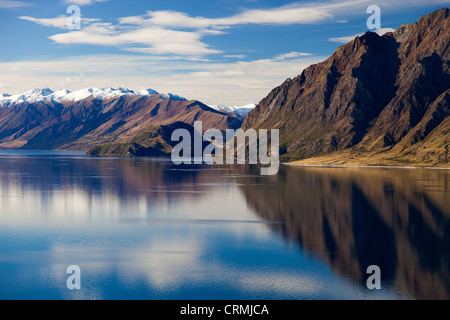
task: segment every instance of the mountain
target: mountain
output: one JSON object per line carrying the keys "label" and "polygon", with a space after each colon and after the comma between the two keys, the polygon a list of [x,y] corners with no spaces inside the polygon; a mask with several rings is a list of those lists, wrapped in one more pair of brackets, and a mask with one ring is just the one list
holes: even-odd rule
{"label": "mountain", "polygon": [[[98,145],[89,150],[89,155],[103,155],[114,156],[112,155],[136,156],[159,157],[170,156],[173,147],[179,143],[178,141],[172,141],[171,138],[173,132],[178,129],[183,129],[188,130],[192,138],[196,135],[198,135],[202,142],[203,138],[192,126],[183,122],[177,122],[167,125],[154,125],[147,128],[141,132],[129,141],[119,143],[115,142],[110,142]],[[194,157],[194,144],[196,137],[191,140],[191,148],[186,152],[190,152],[184,157]],[[205,141],[203,144],[202,149],[206,148],[209,143]]]}
{"label": "mountain", "polygon": [[243,122],[244,122],[246,118],[248,113],[256,107],[256,104],[248,104],[250,105],[238,106],[232,106],[230,107],[222,105],[210,105],[211,108],[218,111],[225,113],[233,117],[236,117]]}
{"label": "mountain", "polygon": [[111,143],[121,144],[130,143],[139,135],[150,130],[156,126],[169,126],[174,123],[181,122],[191,126],[196,121],[203,121],[203,129],[215,128],[222,130],[239,128],[242,123],[240,119],[215,110],[196,100],[189,100],[173,94],[160,94],[154,90],[148,89],[136,93],[124,88],[115,89],[109,88],[88,88],[72,92],[65,90],[53,91],[49,89],[34,89],[19,95],[9,95],[3,94],[0,98],[0,148],[34,149],[51,150],[89,150],[100,144]]}
{"label": "mountain", "polygon": [[109,99],[115,97],[127,95],[143,96],[152,95],[159,95],[159,98],[183,101],[187,101],[187,99],[171,93],[165,93],[161,94],[152,89],[145,89],[135,93],[133,91],[126,88],[120,88],[116,89],[109,87],[104,88],[86,88],[72,92],[66,89],[62,89],[57,91],[54,91],[48,88],[40,89],[33,89],[21,94],[15,95],[4,94],[0,95],[0,107],[7,107],[19,104],[27,104],[35,102],[76,102],[87,98],[91,96],[96,99],[103,100]]}
{"label": "mountain", "polygon": [[221,111],[228,113],[233,113],[240,116],[245,116],[252,110],[256,107],[256,104],[247,104],[249,105],[239,106],[230,106],[232,107],[221,105],[212,105],[208,106],[216,110]]}
{"label": "mountain", "polygon": [[299,163],[386,165],[419,165],[446,166],[449,162],[450,122],[450,29],[449,8],[443,8],[420,18],[418,22],[401,26],[394,32],[387,33],[382,36],[369,32],[338,48],[327,60],[309,67],[294,79],[288,79],[281,85],[273,90],[247,116],[242,128],[278,128],[280,132],[280,154],[283,161],[307,159]]}

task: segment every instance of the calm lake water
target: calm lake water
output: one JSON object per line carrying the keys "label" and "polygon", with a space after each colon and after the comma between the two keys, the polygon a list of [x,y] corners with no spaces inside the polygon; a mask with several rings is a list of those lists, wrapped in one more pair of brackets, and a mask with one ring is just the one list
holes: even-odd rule
{"label": "calm lake water", "polygon": [[[450,299],[450,172],[446,170],[351,168],[312,168],[281,166],[278,176],[260,176],[258,168],[250,166],[175,166],[169,160],[153,159],[96,158],[77,153],[37,152],[4,152],[0,153],[0,299],[436,299]],[[68,265],[78,265],[81,270],[81,290],[69,290],[66,285]],[[377,264],[381,270],[381,290],[370,290],[366,288],[367,268]]]}

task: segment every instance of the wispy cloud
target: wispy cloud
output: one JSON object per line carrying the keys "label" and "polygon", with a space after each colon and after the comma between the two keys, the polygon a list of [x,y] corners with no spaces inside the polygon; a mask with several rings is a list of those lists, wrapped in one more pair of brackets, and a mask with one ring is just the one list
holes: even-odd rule
{"label": "wispy cloud", "polygon": [[28,7],[32,5],[33,4],[27,3],[29,2],[20,1],[4,0],[0,0],[0,9],[8,9],[17,8]]}
{"label": "wispy cloud", "polygon": [[[217,104],[240,105],[259,102],[272,88],[280,84],[288,77],[295,77],[305,68],[311,64],[324,60],[326,57],[308,56],[288,59],[280,59],[281,54],[274,58],[249,61],[228,62],[172,60],[168,63],[161,63],[160,57],[129,55],[91,55],[39,61],[0,62],[0,83],[4,83],[3,90],[11,94],[23,92],[35,87],[49,87],[54,89],[65,88],[73,90],[89,87],[103,87],[107,86],[126,87],[136,90],[151,88],[163,92],[169,91],[193,99],[198,99],[207,104]],[[14,88],[14,92],[7,91]],[[79,70],[85,70],[82,74]]]}
{"label": "wispy cloud", "polygon": [[244,59],[248,56],[247,55],[239,54],[241,55],[235,54],[237,55],[223,55],[224,58],[231,58]]}
{"label": "wispy cloud", "polygon": [[[328,40],[334,42],[343,43],[347,43],[354,39],[354,38],[358,36],[361,36],[365,33],[360,33],[353,35],[349,36],[337,37],[333,38],[329,38]],[[374,30],[372,31],[374,32],[381,36],[382,35],[389,32],[393,32],[396,30],[392,28],[380,28],[382,29]]]}
{"label": "wispy cloud", "polygon": [[155,25],[163,27],[176,27],[200,29],[213,28],[226,28],[237,25],[252,24],[273,24],[277,25],[296,24],[307,24],[317,22],[331,17],[331,14],[321,7],[310,7],[295,5],[290,5],[277,8],[269,9],[260,9],[246,10],[241,13],[229,17],[212,19],[204,17],[192,17],[185,13],[171,10],[161,11],[149,11],[145,14],[140,16],[132,16],[122,18],[118,21],[122,24],[127,24],[143,26]]}
{"label": "wispy cloud", "polygon": [[181,54],[189,56],[202,56],[207,54],[220,53],[222,51],[213,49],[201,41],[202,34],[198,32],[190,32],[166,29],[155,27],[142,28],[129,31],[118,30],[117,27],[107,24],[101,24],[95,23],[79,31],[74,31],[66,33],[57,34],[49,37],[53,41],[63,44],[87,44],[109,46],[118,46],[127,51],[154,54]]}
{"label": "wispy cloud", "polygon": [[[101,23],[100,19],[83,19],[84,26],[82,30],[55,34],[49,37],[54,42],[62,44],[85,44],[105,46],[115,46],[126,51],[147,54],[163,54],[180,55],[199,58],[211,54],[223,53],[221,50],[211,47],[201,39],[207,35],[220,35],[232,26],[244,24],[278,24],[313,23],[332,16],[321,8],[301,7],[297,5],[292,5],[270,9],[246,10],[233,16],[216,19],[201,17],[191,17],[185,13],[174,11],[148,11],[145,15],[119,18],[117,24]],[[22,15],[21,19],[37,23],[41,25],[65,29],[66,20],[64,16],[53,18],[36,18]],[[88,4],[89,0],[78,0],[79,4]],[[179,30],[182,28],[191,30]]]}
{"label": "wispy cloud", "polygon": [[[130,28],[119,24],[105,23],[100,19],[82,18],[82,30],[71,31],[57,34],[48,37],[55,42],[62,44],[85,44],[105,46],[116,46],[123,50],[131,52],[150,54],[160,54],[183,55],[189,57],[201,57],[208,54],[212,54],[221,53],[222,51],[212,48],[201,40],[204,35],[217,35],[223,32],[216,30],[180,31],[154,26]],[[67,17],[61,16],[54,18],[36,18],[28,16],[21,16],[20,19],[30,21],[45,26],[66,29]]]}
{"label": "wispy cloud", "polygon": [[68,5],[76,5],[80,6],[91,5],[97,2],[105,2],[110,0],[65,0],[62,2]]}
{"label": "wispy cloud", "polygon": [[[228,17],[211,19],[204,17],[192,17],[183,12],[173,11],[148,11],[145,15],[119,18],[117,24],[101,23],[100,19],[82,19],[85,24],[82,30],[55,34],[49,37],[54,42],[62,44],[85,44],[105,46],[116,46],[125,51],[148,54],[164,54],[181,55],[200,58],[210,54],[224,53],[218,49],[210,46],[202,40],[205,35],[220,35],[233,26],[245,24],[297,24],[314,23],[331,17],[332,15],[320,6],[309,7],[304,5],[290,5],[269,9],[259,9],[245,10],[235,15]],[[62,16],[46,19],[23,16],[19,18],[43,25],[65,29],[66,19]],[[84,2],[88,0],[78,0]]]}
{"label": "wispy cloud", "polygon": [[[346,0],[342,1],[334,0],[329,1],[295,3],[279,7],[264,9],[244,9],[240,12],[232,16],[219,18],[210,18],[199,16],[191,16],[186,13],[172,10],[152,11],[148,11],[143,15],[124,17],[119,19],[119,24],[124,24],[140,26],[156,26],[172,28],[212,29],[227,29],[233,26],[251,24],[268,25],[311,24],[328,20],[340,23],[347,23],[348,19],[331,19],[340,16],[362,15],[369,4],[373,4],[373,0]],[[377,4],[387,9],[398,8],[415,5],[415,6],[448,3],[448,0],[430,0],[425,3],[423,0],[399,0],[395,1],[387,0],[378,0]]]}
{"label": "wispy cloud", "polygon": [[295,52],[289,52],[291,53],[286,53],[279,55],[274,58],[274,60],[283,60],[296,58],[301,57],[309,56],[313,55],[311,53]]}
{"label": "wispy cloud", "polygon": [[[68,18],[67,16],[62,15],[55,18],[36,18],[28,16],[20,16],[19,19],[30,21],[36,23],[40,25],[57,28],[63,29],[67,29],[67,26],[66,26]],[[81,22],[85,25],[95,22],[100,21],[100,19],[95,19],[81,18]]]}
{"label": "wispy cloud", "polygon": [[[62,44],[86,44],[104,46],[114,46],[126,51],[144,54],[166,54],[184,56],[199,59],[211,54],[226,53],[219,48],[213,47],[205,42],[204,37],[213,35],[218,36],[229,32],[234,26],[251,24],[266,25],[310,24],[328,21],[335,21],[343,15],[347,17],[353,14],[361,14],[363,7],[373,0],[353,0],[339,1],[333,0],[329,1],[299,3],[266,9],[244,9],[238,13],[227,17],[217,18],[210,18],[199,16],[191,16],[184,12],[170,10],[154,11],[148,11],[142,15],[124,17],[118,18],[116,23],[104,23],[99,19],[84,19],[83,22],[87,23],[82,30],[55,34],[49,37],[54,42]],[[64,28],[65,23],[62,17],[50,19],[43,19],[31,17],[21,17],[22,19],[49,26]],[[379,0],[385,7],[399,6],[412,3],[417,4],[419,0],[401,0],[394,2],[386,0]],[[330,41],[341,42],[346,42],[355,36],[348,37],[330,38]],[[95,0],[75,0],[80,4],[90,4]],[[428,2],[440,3],[444,0],[429,0]],[[342,22],[348,20],[337,20]]]}

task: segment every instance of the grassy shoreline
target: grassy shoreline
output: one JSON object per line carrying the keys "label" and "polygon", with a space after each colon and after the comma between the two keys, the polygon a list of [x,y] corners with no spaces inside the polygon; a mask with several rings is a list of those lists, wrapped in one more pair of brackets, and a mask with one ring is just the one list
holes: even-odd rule
{"label": "grassy shoreline", "polygon": [[304,166],[327,167],[347,167],[396,168],[422,168],[445,169],[450,169],[450,163],[442,161],[416,161],[405,158],[386,158],[376,157],[348,158],[336,155],[334,156],[322,156],[287,162],[285,164],[291,165]]}
{"label": "grassy shoreline", "polygon": [[432,166],[433,167],[427,166],[417,166],[385,165],[348,165],[326,164],[311,164],[292,162],[287,163],[283,163],[283,165],[303,167],[309,167],[332,168],[366,168],[389,169],[431,169],[446,170],[450,170],[450,164],[448,167]]}

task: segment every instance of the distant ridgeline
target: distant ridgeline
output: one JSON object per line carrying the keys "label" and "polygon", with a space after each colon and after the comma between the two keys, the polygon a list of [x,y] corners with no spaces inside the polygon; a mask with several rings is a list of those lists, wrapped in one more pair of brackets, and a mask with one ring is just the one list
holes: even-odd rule
{"label": "distant ridgeline", "polygon": [[135,93],[129,89],[98,88],[90,88],[71,92],[67,90],[34,89],[20,95],[8,95],[4,94],[0,96],[0,148],[7,149],[42,150],[80,150],[99,155],[156,156],[170,155],[173,144],[170,140],[171,132],[178,128],[192,128],[194,121],[202,121],[204,130],[212,128],[223,130],[240,128],[245,115],[216,110],[196,100],[189,100],[173,94],[162,94],[150,89]]}

